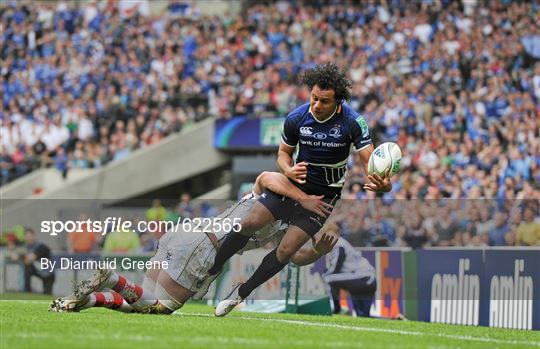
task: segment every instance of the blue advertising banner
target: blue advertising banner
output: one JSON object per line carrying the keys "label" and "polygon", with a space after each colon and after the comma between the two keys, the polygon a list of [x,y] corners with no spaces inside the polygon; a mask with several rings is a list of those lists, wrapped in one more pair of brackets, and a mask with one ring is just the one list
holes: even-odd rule
{"label": "blue advertising banner", "polygon": [[280,142],[284,118],[280,118],[252,119],[245,117],[233,117],[235,118],[224,120],[216,120],[215,124],[214,141],[214,146],[219,149],[224,150],[246,150],[269,149],[274,149],[278,147]]}
{"label": "blue advertising banner", "polygon": [[486,299],[486,306],[482,308],[481,317],[487,320],[487,326],[522,329],[540,329],[540,250],[485,250],[485,285],[482,291],[482,299]]}
{"label": "blue advertising banner", "polygon": [[417,250],[417,256],[418,320],[453,324],[476,325],[481,324],[480,313],[480,304],[481,286],[484,275],[483,250],[438,250]]}

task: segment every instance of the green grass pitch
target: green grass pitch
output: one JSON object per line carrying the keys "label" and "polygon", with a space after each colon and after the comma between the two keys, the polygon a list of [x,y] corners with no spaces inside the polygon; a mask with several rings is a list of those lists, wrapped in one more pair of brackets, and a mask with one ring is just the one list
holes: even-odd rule
{"label": "green grass pitch", "polygon": [[77,313],[47,313],[48,300],[22,299],[19,295],[17,300],[0,300],[0,348],[146,348],[359,348],[540,348],[540,331],[525,331],[425,323],[420,322],[354,318],[343,316],[313,316],[286,314],[256,314],[236,311],[224,318],[213,318],[211,306],[196,304],[188,304],[177,314],[168,316],[158,315],[124,314],[104,309],[92,309]]}

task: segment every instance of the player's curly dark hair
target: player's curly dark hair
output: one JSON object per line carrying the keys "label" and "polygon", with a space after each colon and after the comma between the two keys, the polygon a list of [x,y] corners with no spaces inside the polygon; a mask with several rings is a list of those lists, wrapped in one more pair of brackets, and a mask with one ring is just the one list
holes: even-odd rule
{"label": "player's curly dark hair", "polygon": [[335,63],[324,63],[326,64],[317,65],[313,68],[306,70],[303,76],[303,83],[311,90],[316,85],[325,90],[331,89],[335,91],[335,97],[338,102],[342,101],[346,101],[350,99],[351,95],[349,90],[352,86],[351,81],[347,79],[345,74]]}

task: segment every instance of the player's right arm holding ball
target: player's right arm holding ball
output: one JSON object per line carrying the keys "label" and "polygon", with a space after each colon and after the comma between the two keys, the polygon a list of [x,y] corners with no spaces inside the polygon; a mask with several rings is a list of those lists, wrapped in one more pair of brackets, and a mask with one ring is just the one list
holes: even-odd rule
{"label": "player's right arm holding ball", "polygon": [[392,188],[392,184],[390,178],[390,167],[386,172],[384,176],[381,176],[377,173],[370,174],[368,170],[368,166],[369,160],[374,150],[373,144],[372,144],[358,152],[364,168],[365,173],[370,182],[364,185],[364,189],[377,192],[389,192]]}

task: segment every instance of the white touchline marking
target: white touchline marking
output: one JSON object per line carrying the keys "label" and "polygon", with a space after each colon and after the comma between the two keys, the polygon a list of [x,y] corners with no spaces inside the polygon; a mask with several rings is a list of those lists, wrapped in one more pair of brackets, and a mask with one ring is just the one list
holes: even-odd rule
{"label": "white touchline marking", "polygon": [[[298,320],[278,319],[258,317],[243,316],[235,317],[234,319],[252,320],[277,322],[302,325],[307,326],[322,327],[343,329],[359,331],[392,333],[399,334],[417,336],[433,336],[451,339],[477,341],[490,343],[513,344],[536,346],[540,347],[540,342],[532,342],[512,340],[506,340],[490,338],[459,335],[440,334],[422,333],[424,332],[401,330],[377,328],[335,324],[323,322],[314,322],[302,320]],[[175,315],[211,317],[215,316],[211,314],[201,313],[175,313]]]}

